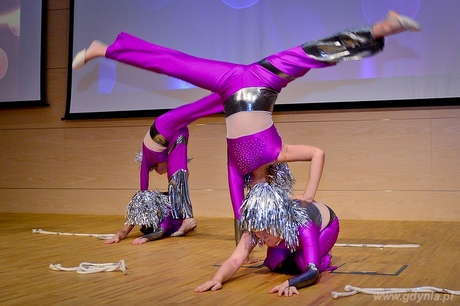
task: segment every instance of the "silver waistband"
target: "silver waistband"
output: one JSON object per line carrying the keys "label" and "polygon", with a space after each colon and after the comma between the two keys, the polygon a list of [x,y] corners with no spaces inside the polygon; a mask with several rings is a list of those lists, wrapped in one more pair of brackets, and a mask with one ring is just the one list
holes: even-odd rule
{"label": "silver waistband", "polygon": [[266,111],[273,112],[273,108],[279,93],[274,90],[262,87],[250,87],[248,88],[244,88],[238,91],[226,100],[224,106],[225,116],[227,117],[233,114],[244,111]]}

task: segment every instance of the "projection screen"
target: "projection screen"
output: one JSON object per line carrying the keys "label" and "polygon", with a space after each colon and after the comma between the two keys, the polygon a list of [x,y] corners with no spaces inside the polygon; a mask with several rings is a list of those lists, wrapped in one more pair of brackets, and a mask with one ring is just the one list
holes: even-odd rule
{"label": "projection screen", "polygon": [[[344,29],[371,24],[384,18],[389,10],[393,9],[420,22],[423,29],[420,33],[407,32],[386,38],[384,52],[361,61],[344,62],[332,67],[312,70],[286,87],[279,96],[275,110],[388,106],[409,106],[455,104],[460,94],[460,63],[458,56],[460,48],[460,22],[458,16],[460,0],[385,0],[331,0],[327,1],[291,0],[287,1],[269,0],[75,0],[72,5],[72,18],[69,63],[78,51],[88,47],[93,40],[99,40],[110,45],[120,32],[127,32],[148,41],[193,55],[216,60],[247,64],[257,61],[269,55],[309,41],[325,37]],[[67,109],[64,119],[121,116],[154,115],[201,98],[209,92],[177,79],[136,68],[104,58],[100,58],[89,62],[80,70],[69,70],[69,79]]]}
{"label": "projection screen", "polygon": [[45,72],[44,59],[44,48],[43,41],[45,36],[44,31],[44,10],[42,1],[36,0],[0,0],[0,107],[32,106],[37,105],[48,105],[43,99],[44,95]]}

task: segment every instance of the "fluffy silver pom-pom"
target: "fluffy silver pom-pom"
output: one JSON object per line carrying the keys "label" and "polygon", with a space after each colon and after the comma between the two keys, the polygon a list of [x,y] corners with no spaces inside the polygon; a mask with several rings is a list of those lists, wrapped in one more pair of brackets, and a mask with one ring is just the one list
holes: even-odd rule
{"label": "fluffy silver pom-pom", "polygon": [[287,163],[276,163],[268,167],[268,174],[270,178],[270,183],[277,185],[285,190],[291,194],[292,194],[293,190],[293,186],[295,183],[295,179]]}
{"label": "fluffy silver pom-pom", "polygon": [[258,183],[248,193],[241,207],[241,217],[240,222],[243,230],[251,233],[253,239],[255,242],[254,232],[265,230],[271,234],[285,240],[285,244],[294,252],[298,244],[298,236],[299,234],[298,227],[307,224],[309,220],[308,214],[306,209],[299,206],[298,203],[290,198],[290,194],[286,189],[279,186],[267,183]]}
{"label": "fluffy silver pom-pom", "polygon": [[[276,163],[267,167],[267,175],[270,181],[269,182],[273,185],[277,185],[292,194],[293,190],[293,186],[295,183],[295,178],[292,173],[287,163]],[[244,181],[244,187],[249,189],[251,181],[251,174],[246,174]]]}
{"label": "fluffy silver pom-pom", "polygon": [[170,213],[170,208],[169,197],[158,191],[152,191],[149,190],[145,191],[138,191],[133,197],[126,209],[126,216],[125,225],[135,225],[153,227],[154,231],[160,228],[160,224]]}

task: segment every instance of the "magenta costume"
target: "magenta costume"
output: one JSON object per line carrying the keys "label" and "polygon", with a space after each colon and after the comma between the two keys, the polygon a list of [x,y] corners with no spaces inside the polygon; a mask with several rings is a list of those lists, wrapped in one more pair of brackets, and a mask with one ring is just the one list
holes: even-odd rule
{"label": "magenta costume", "polygon": [[[255,236],[255,232],[265,231],[282,239],[279,245],[267,248],[267,254],[264,264],[269,270],[286,274],[297,275],[289,280],[289,285],[299,288],[314,284],[319,278],[320,272],[333,269],[330,265],[331,259],[329,252],[337,240],[339,232],[339,221],[332,209],[323,204],[317,204],[291,199],[292,182],[288,168],[286,164],[275,164],[275,169],[269,169],[269,177],[273,178],[267,183],[259,183],[253,186],[248,192],[241,208],[241,229],[249,233],[252,238],[251,243],[264,243]],[[329,220],[322,220],[322,215],[317,205],[323,205],[329,210]],[[324,230],[320,229],[325,222]],[[280,165],[285,165],[283,169]]]}
{"label": "magenta costume", "polygon": [[147,190],[149,182],[149,173],[154,167],[156,163],[168,162],[167,169],[169,185],[167,185],[173,208],[173,218],[177,219],[182,218],[189,218],[193,217],[191,204],[188,190],[187,167],[187,144],[189,136],[187,125],[196,120],[204,116],[221,112],[223,111],[223,106],[217,94],[212,94],[194,103],[176,108],[158,117],[150,128],[149,134],[153,141],[167,148],[161,152],[156,152],[149,149],[143,143],[142,154],[141,168],[140,178],[141,186],[141,190]]}
{"label": "magenta costume", "polygon": [[[151,240],[156,240],[169,233],[179,229],[183,219],[193,217],[192,207],[189,195],[187,171],[187,144],[189,133],[187,126],[177,130],[171,138],[173,141],[167,143],[167,149],[161,152],[156,152],[150,149],[143,143],[141,156],[136,156],[136,159],[140,161],[140,191],[136,192],[126,209],[126,216],[125,225],[140,225],[142,234]],[[156,164],[162,162],[167,162],[168,186],[168,193],[166,195],[158,191],[148,190],[149,184],[149,174]]]}
{"label": "magenta costume", "polygon": [[[143,143],[140,170],[140,184],[141,192],[148,192],[149,180],[149,174],[157,163],[167,162],[168,188],[168,192],[170,209],[159,217],[152,218],[158,222],[144,230],[141,226],[143,234],[142,238],[146,238],[152,241],[170,235],[179,229],[184,218],[193,218],[193,211],[188,188],[187,145],[189,135],[188,124],[201,117],[210,114],[218,113],[223,111],[223,106],[217,94],[212,94],[194,103],[187,106],[187,116],[183,116],[183,107],[179,107],[164,114],[158,117],[150,128],[149,134],[153,141],[165,147],[165,151],[157,152],[149,149]],[[143,207],[145,211],[156,211],[155,203]]]}
{"label": "magenta costume", "polygon": [[[140,225],[143,234],[142,238],[146,238],[152,241],[170,235],[178,230],[182,224],[184,218],[193,218],[192,206],[189,195],[187,171],[187,143],[189,132],[187,127],[182,127],[171,139],[175,141],[168,142],[167,149],[162,152],[156,152],[149,149],[143,143],[140,170],[140,191],[136,192],[126,209],[126,218],[125,225]],[[149,172],[153,169],[156,163],[167,162],[168,186],[168,193],[166,194],[152,190],[148,190],[149,184]]]}
{"label": "magenta costume", "polygon": [[[278,94],[288,83],[306,74],[310,69],[327,67],[344,60],[356,60],[383,50],[383,39],[374,39],[369,27],[356,30],[345,31],[325,39],[301,45],[269,56],[258,62],[247,65],[237,64],[200,58],[148,42],[123,32],[119,34],[114,43],[107,48],[106,57],[127,64],[180,79],[213,92],[210,96],[199,101],[198,108],[192,103],[171,111],[163,126],[157,121],[155,125],[160,133],[171,133],[190,122],[199,118],[223,110],[218,104],[224,104],[226,118],[240,111],[263,111],[272,112]],[[244,176],[259,167],[276,161],[281,150],[282,141],[274,125],[267,129],[254,134],[236,138],[228,139],[228,184],[235,217],[239,220],[241,204],[244,198]],[[204,107],[209,102],[209,108]],[[200,116],[200,110],[204,111]]]}

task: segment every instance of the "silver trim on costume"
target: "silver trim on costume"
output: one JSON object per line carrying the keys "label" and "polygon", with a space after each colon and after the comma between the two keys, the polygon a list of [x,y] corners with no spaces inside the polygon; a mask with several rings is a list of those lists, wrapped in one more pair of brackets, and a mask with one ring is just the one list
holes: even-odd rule
{"label": "silver trim on costume", "polygon": [[244,111],[264,111],[273,112],[274,105],[276,101],[278,94],[277,92],[271,89],[262,87],[250,87],[241,89],[227,99],[224,104],[224,108],[225,116],[227,117],[233,114]]}
{"label": "silver trim on costume", "polygon": [[162,146],[166,147],[169,145],[169,141],[166,140],[164,136],[160,133],[159,132],[156,127],[154,122],[150,128],[149,133],[153,141]]}
{"label": "silver trim on costume", "polygon": [[138,150],[135,155],[134,158],[134,160],[140,167],[142,163],[143,154],[141,150]]}
{"label": "silver trim on costume", "polygon": [[240,220],[239,220],[236,218],[234,218],[234,225],[235,241],[237,246],[241,238],[243,232]]}
{"label": "silver trim on costume", "polygon": [[171,214],[174,219],[178,219],[193,218],[193,213],[192,206],[189,194],[187,171],[183,169],[181,169],[174,173],[169,180],[168,189],[171,206]]}
{"label": "silver trim on costume", "polygon": [[309,217],[313,223],[320,227],[321,227],[322,223],[322,216],[317,206],[311,202],[309,202],[303,201],[301,204],[302,207],[306,208]]}
{"label": "silver trim on costume", "polygon": [[169,155],[172,152],[176,146],[180,144],[184,144],[187,145],[188,141],[187,137],[183,136],[185,135],[180,135],[176,140],[172,146],[170,148],[168,152]]}
{"label": "silver trim on costume", "polygon": [[277,68],[266,59],[262,59],[257,63],[269,71],[276,75],[280,77],[289,80],[293,80],[297,78],[288,75]]}
{"label": "silver trim on costume", "polygon": [[384,38],[377,39],[373,38],[370,25],[362,28],[349,30],[341,32],[329,37],[311,42],[306,43],[302,45],[302,49],[306,52],[306,54],[318,61],[335,63],[343,61],[358,60],[372,55],[381,51],[384,46]]}

